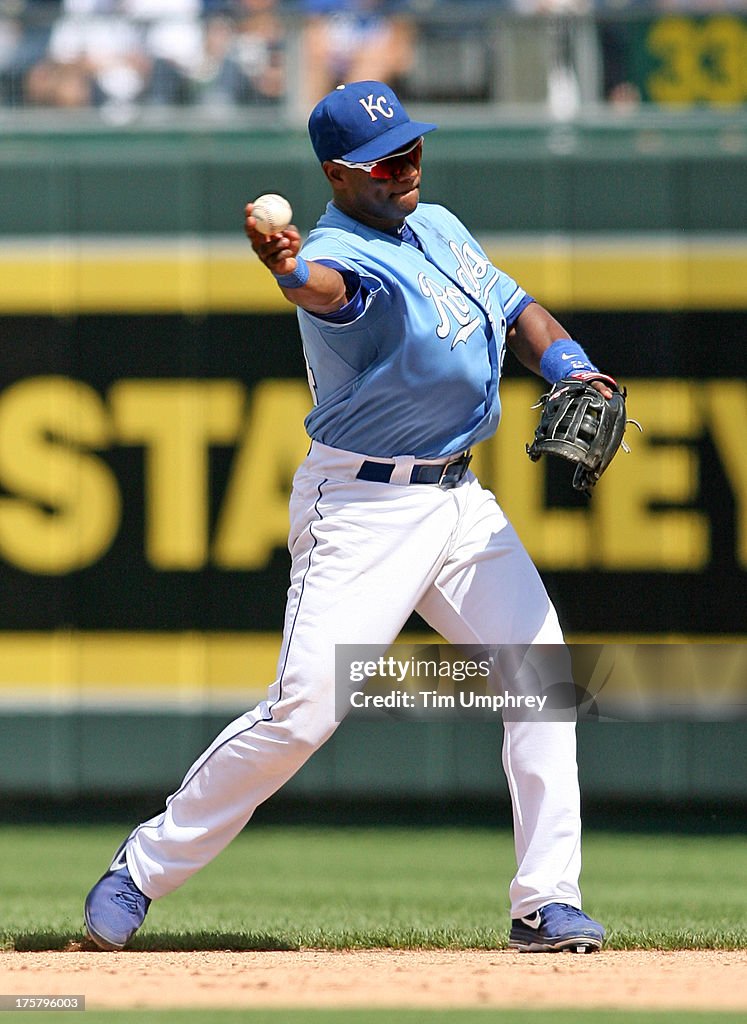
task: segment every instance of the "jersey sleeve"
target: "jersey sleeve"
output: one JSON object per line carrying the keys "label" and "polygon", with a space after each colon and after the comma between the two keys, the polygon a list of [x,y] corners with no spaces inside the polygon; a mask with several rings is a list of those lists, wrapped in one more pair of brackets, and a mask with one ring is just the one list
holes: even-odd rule
{"label": "jersey sleeve", "polygon": [[345,283],[346,293],[349,297],[348,302],[339,309],[327,314],[313,314],[319,319],[338,324],[350,324],[359,318],[365,310],[365,300],[368,290],[363,284],[358,272],[332,259],[324,258],[313,261],[339,271]]}
{"label": "jersey sleeve", "polygon": [[509,310],[506,311],[506,318],[507,328],[510,329],[516,322],[523,311],[536,300],[521,289],[516,290],[520,294]]}
{"label": "jersey sleeve", "polygon": [[371,276],[364,276],[355,268],[335,259],[325,257],[313,258],[313,261],[329,267],[339,272],[345,281],[346,293],[349,297],[348,302],[339,309],[331,313],[323,314],[306,311],[309,316],[328,323],[342,326],[355,323],[366,311],[374,297],[381,287],[381,282]]}

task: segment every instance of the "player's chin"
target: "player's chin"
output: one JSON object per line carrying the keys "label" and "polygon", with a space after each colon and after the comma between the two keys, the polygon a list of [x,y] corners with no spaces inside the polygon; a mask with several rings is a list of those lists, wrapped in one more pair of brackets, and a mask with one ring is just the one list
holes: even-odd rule
{"label": "player's chin", "polygon": [[406,214],[414,211],[418,204],[419,200],[419,191],[420,193],[419,182],[408,189],[392,194],[392,201],[400,211]]}

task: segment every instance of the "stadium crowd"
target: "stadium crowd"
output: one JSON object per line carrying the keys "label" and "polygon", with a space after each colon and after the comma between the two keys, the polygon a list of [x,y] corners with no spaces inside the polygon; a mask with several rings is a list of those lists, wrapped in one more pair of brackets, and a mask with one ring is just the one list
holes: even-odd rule
{"label": "stadium crowd", "polygon": [[[747,0],[293,0],[291,0],[0,0],[0,108],[96,109],[122,123],[144,108],[187,107],[215,112],[278,107],[293,92],[299,109],[307,110],[339,82],[366,79],[388,80],[406,100],[422,99],[440,102],[499,99],[556,103],[561,114],[576,109],[584,91],[579,85],[583,45],[574,50],[574,15],[689,11],[697,14],[747,10]],[[629,106],[640,99],[637,87],[628,81],[630,36],[624,22],[602,21],[592,31],[599,84],[586,85],[584,99],[594,98],[595,91],[611,102]],[[517,16],[546,15],[544,35],[533,29],[513,37]],[[513,26],[487,30],[488,17],[512,16]]]}
{"label": "stadium crowd", "polygon": [[[310,105],[342,79],[375,78],[397,82],[412,61],[413,22],[384,0],[307,0],[283,8],[277,0],[0,0],[0,101],[3,105],[69,108],[97,107],[124,110],[133,105],[194,105],[211,107],[278,104],[284,94],[292,38],[300,42],[304,67],[305,99]],[[290,20],[298,31],[288,33]]]}

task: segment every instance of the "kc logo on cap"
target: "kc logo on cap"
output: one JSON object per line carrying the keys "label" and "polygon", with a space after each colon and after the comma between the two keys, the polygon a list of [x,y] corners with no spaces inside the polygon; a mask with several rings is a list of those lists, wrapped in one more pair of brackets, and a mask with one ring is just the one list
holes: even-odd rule
{"label": "kc logo on cap", "polygon": [[313,148],[320,162],[341,159],[358,162],[376,161],[406,146],[428,132],[437,129],[435,124],[412,121],[394,91],[384,83],[376,81],[361,81],[340,86],[321,99],[310,115],[308,127]]}
{"label": "kc logo on cap", "polygon": [[360,98],[359,101],[374,123],[377,119],[377,113],[386,118],[390,118],[394,117],[394,110],[387,102],[386,96],[380,95],[374,102],[374,96],[372,92],[367,98]]}

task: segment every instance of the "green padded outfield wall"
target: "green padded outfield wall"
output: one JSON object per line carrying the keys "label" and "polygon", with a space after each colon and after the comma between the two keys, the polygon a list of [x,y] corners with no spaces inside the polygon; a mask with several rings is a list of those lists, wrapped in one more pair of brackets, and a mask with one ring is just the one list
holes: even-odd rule
{"label": "green padded outfield wall", "polygon": [[[745,229],[744,185],[747,114],[722,112],[610,115],[605,119],[558,125],[529,124],[495,128],[444,128],[427,138],[423,199],[446,203],[478,232],[638,232],[681,231],[742,233]],[[234,235],[240,226],[243,203],[270,187],[292,197],[296,221],[303,231],[312,227],[327,196],[326,185],[304,135],[279,129],[217,132],[78,131],[45,134],[4,130],[0,152],[0,232],[7,237],[57,235]]]}
{"label": "green padded outfield wall", "polygon": [[[301,230],[309,230],[328,195],[304,136],[277,131],[149,132],[6,133],[0,142],[0,590],[3,612],[0,639],[0,793],[162,792],[232,712],[256,701],[273,674],[287,580],[286,505],[290,478],[307,445],[300,421],[310,406],[294,318],[242,236],[242,205],[264,190],[288,195]],[[716,113],[642,114],[599,123],[444,129],[428,138],[423,199],[447,204],[466,220],[496,261],[561,318],[601,365],[629,385],[631,412],[647,429],[631,439],[634,454],[617,459],[589,505],[577,500],[559,466],[531,465],[524,454],[542,384],[507,360],[502,431],[476,454],[480,476],[495,490],[534,555],[572,638],[715,637],[744,642],[747,569],[747,447],[735,425],[747,419],[747,120],[729,109]],[[394,729],[384,737],[377,725],[351,721],[290,787],[289,792],[432,794],[503,792],[485,762],[495,760],[498,736],[480,726],[465,745],[462,725]],[[583,728],[586,793],[632,797],[746,797],[747,777],[738,725],[719,723]],[[383,783],[375,770],[381,744],[391,744]],[[657,759],[656,783],[636,769],[648,756]],[[716,747],[721,760],[704,764],[697,751]]]}

